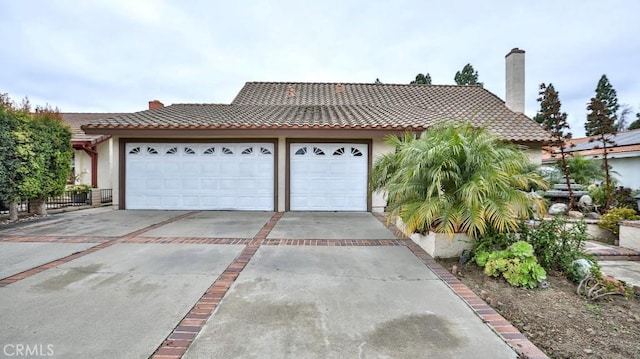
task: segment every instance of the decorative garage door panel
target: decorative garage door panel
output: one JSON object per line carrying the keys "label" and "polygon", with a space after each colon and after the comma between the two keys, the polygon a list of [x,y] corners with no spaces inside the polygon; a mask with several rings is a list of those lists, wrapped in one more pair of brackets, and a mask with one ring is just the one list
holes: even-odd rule
{"label": "decorative garage door panel", "polygon": [[270,143],[228,143],[212,144],[190,143],[127,143],[126,148],[126,209],[198,210],[274,210],[274,145]]}
{"label": "decorative garage door panel", "polygon": [[291,143],[290,152],[290,210],[326,211],[367,211],[368,145],[364,144]]}

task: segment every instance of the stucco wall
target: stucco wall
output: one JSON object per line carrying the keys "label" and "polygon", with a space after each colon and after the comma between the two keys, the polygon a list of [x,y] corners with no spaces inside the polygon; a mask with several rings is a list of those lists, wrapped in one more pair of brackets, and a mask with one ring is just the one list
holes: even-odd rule
{"label": "stucco wall", "polygon": [[85,151],[81,150],[74,150],[74,161],[76,181],[77,184],[84,184],[91,185],[91,160],[89,156]]}
{"label": "stucco wall", "polygon": [[[108,189],[112,187],[112,178],[111,174],[113,171],[113,166],[112,140],[110,139],[103,142],[97,146],[98,158],[98,188]],[[89,182],[90,180],[90,171],[89,173]]]}
{"label": "stucco wall", "polygon": [[618,180],[618,184],[627,187],[634,189],[640,189],[640,157],[627,157],[625,158],[616,158],[610,159],[610,164],[612,168],[616,173],[612,174]]}

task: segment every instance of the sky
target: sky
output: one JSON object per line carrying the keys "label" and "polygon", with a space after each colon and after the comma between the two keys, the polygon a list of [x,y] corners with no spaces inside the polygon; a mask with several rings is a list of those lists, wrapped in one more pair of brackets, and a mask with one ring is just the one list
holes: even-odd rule
{"label": "sky", "polygon": [[133,112],[147,109],[148,101],[156,99],[167,105],[175,103],[230,103],[246,81],[372,83],[378,78],[384,83],[409,83],[419,73],[430,73],[434,84],[454,84],[454,74],[469,63],[477,70],[485,88],[505,99],[505,55],[515,46],[526,51],[526,114],[532,118],[539,108],[538,89],[541,83],[552,83],[559,93],[563,111],[567,113],[574,137],[583,136],[587,105],[601,76],[605,73],[618,94],[619,103],[632,106],[631,123],[640,109],[640,33],[640,0],[593,1],[589,0],[488,1],[330,0],[246,0],[242,1],[194,0],[0,0],[0,91],[17,101],[27,96],[33,104],[48,104],[65,112]]}

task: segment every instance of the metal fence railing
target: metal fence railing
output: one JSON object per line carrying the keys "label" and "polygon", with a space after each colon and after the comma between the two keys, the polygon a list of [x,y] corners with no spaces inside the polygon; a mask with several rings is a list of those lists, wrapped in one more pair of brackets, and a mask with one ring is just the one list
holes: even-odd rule
{"label": "metal fence railing", "polygon": [[105,204],[112,203],[113,198],[112,197],[112,189],[100,189],[100,192],[101,204]]}
{"label": "metal fence railing", "polygon": [[[62,195],[49,197],[46,202],[46,209],[58,209],[66,207],[73,207],[86,206],[91,204],[91,192],[84,192],[66,191],[61,194]],[[108,204],[112,202],[112,189],[100,189],[100,194],[101,204]],[[29,212],[29,202],[26,200],[20,200],[18,203],[18,212],[20,213]],[[9,213],[9,204],[5,201],[0,199],[0,215],[7,214]]]}

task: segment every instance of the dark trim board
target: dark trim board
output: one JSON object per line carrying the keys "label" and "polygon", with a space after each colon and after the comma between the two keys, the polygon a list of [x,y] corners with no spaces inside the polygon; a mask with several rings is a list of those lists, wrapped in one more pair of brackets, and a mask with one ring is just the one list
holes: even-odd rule
{"label": "dark trim board", "polygon": [[190,138],[119,138],[118,147],[118,152],[119,162],[118,169],[119,173],[118,175],[119,191],[118,195],[119,201],[118,208],[122,210],[126,209],[126,145],[133,142],[148,143],[256,143],[260,142],[274,144],[274,188],[273,211],[277,211],[278,203],[278,138],[238,138],[234,139],[216,138],[197,138],[199,139]]}

